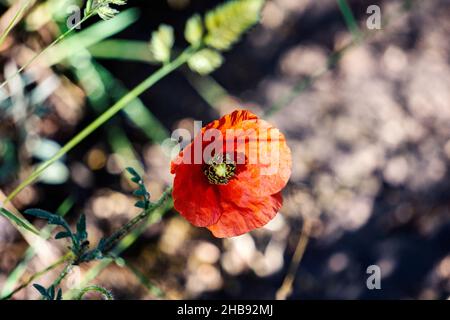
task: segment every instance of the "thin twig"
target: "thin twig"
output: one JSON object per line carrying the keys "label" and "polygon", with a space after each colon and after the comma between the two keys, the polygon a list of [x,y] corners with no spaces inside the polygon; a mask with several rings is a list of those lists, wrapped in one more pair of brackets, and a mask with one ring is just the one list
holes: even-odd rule
{"label": "thin twig", "polygon": [[172,192],[172,188],[170,186],[163,194],[158,201],[152,204],[149,208],[145,210],[127,223],[118,230],[105,241],[103,249],[103,253],[106,254],[117,245],[116,244],[137,227],[142,222],[149,217],[150,214],[163,205],[170,196]]}
{"label": "thin twig", "polygon": [[281,286],[276,293],[276,300],[284,300],[289,297],[292,292],[294,280],[308,243],[311,229],[312,225],[312,220],[305,218],[302,229],[298,243],[287,273]]}
{"label": "thin twig", "polygon": [[20,20],[23,14],[29,6],[33,1],[34,0],[29,0],[23,3],[23,4],[18,10],[8,25],[3,33],[1,34],[0,39],[0,45],[1,47],[3,43],[11,31]]}
{"label": "thin twig", "polygon": [[29,285],[34,281],[47,273],[52,270],[58,267],[68,261],[72,259],[73,254],[70,252],[49,266],[42,270],[37,272],[30,276],[31,277],[16,288],[10,293],[0,299],[1,300],[8,300],[13,297],[16,293],[20,291]]}
{"label": "thin twig", "polygon": [[4,81],[0,84],[0,89],[1,89],[9,83],[13,78],[17,76],[24,70],[45,53],[52,48],[72,32],[77,28],[83,23],[95,14],[95,12],[91,12],[69,29],[64,33],[57,38],[49,45],[41,51],[35,55],[27,62],[16,71],[13,75],[9,77]]}

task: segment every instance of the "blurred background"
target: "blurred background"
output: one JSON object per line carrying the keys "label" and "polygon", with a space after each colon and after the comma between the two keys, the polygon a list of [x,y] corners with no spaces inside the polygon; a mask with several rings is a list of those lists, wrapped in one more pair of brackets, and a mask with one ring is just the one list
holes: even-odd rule
{"label": "blurred background", "polygon": [[[448,0],[418,1],[347,1],[356,20],[345,14],[340,0],[267,0],[260,24],[226,55],[226,64],[209,76],[202,77],[183,68],[165,78],[45,172],[39,183],[25,189],[13,202],[18,211],[34,206],[65,215],[73,223],[81,212],[86,213],[91,244],[114,231],[137,213],[126,167],[131,166],[145,173],[146,185],[155,200],[172,181],[166,143],[171,131],[177,128],[192,129],[193,120],[210,121],[237,108],[247,108],[276,125],[286,136],[293,153],[293,175],[284,193],[284,207],[268,226],[233,239],[214,239],[206,229],[193,227],[169,206],[160,212],[163,218],[136,233],[122,245],[122,259],[116,262],[94,262],[76,267],[62,287],[66,290],[79,281],[99,284],[111,290],[117,299],[204,299],[229,298],[273,299],[285,278],[305,220],[311,222],[310,241],[299,267],[295,268],[292,299],[446,299],[450,297],[450,49],[450,8]],[[162,22],[174,26],[178,48],[184,48],[183,31],[186,20],[195,12],[204,13],[222,1],[182,0],[131,0],[116,19],[104,22],[94,17],[0,92],[0,191],[7,195],[36,165],[52,156],[60,147],[118,99],[156,70],[147,47],[151,34]],[[36,1],[0,47],[0,79],[5,79],[67,29],[66,22],[72,0]],[[7,220],[0,216],[0,290],[3,294],[65,253],[64,241],[51,240],[37,252],[31,252],[26,241]],[[4,30],[18,9],[18,1],[0,0],[0,30]],[[383,21],[382,30],[367,30],[368,5],[379,5]],[[367,267],[375,264],[381,267],[381,290],[366,289]],[[13,296],[17,299],[37,299],[38,293],[30,286]],[[49,273],[36,282],[48,286],[57,274]],[[43,227],[42,221],[34,221],[36,226]]]}

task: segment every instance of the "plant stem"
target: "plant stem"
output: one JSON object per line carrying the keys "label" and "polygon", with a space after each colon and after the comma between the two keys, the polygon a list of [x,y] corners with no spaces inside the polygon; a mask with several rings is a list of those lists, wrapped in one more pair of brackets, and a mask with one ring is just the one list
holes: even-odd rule
{"label": "plant stem", "polygon": [[32,183],[51,165],[76,146],[88,136],[107,121],[124,108],[137,97],[155,84],[160,80],[181,66],[192,56],[196,49],[189,47],[174,60],[168,64],[164,65],[157,71],[151,75],[123,97],[96,119],[61,148],[53,157],[42,164],[7,197],[5,204],[12,200],[13,198],[25,188]]}
{"label": "plant stem", "polygon": [[22,15],[31,3],[34,0],[28,0],[22,5],[16,13],[13,18],[8,25],[5,30],[0,37],[0,45],[1,47],[4,41],[16,24],[17,21],[19,21]]}
{"label": "plant stem", "polygon": [[350,7],[347,1],[348,0],[337,0],[339,8],[341,11],[348,29],[351,33],[355,42],[360,42],[362,37],[362,33],[359,29],[358,24]]}
{"label": "plant stem", "polygon": [[172,191],[172,187],[166,188],[166,190],[157,202],[151,204],[149,208],[145,210],[135,217],[109,237],[110,238],[106,239],[103,247],[103,255],[109,253],[116,245],[116,244],[132,231],[142,222],[147,219],[152,212],[156,209],[163,205],[170,196]]}
{"label": "plant stem", "polygon": [[53,282],[52,286],[56,289],[60,284],[65,277],[69,274],[72,269],[73,265],[73,259],[70,259],[64,268],[61,272],[57,279]]}
{"label": "plant stem", "polygon": [[106,300],[114,300],[112,293],[106,289],[102,287],[96,285],[92,285],[82,289],[79,294],[76,298],[75,300],[82,300],[83,296],[89,292],[91,291],[95,291],[100,293],[104,298]]}
{"label": "plant stem", "polygon": [[90,13],[86,15],[77,23],[57,38],[49,45],[40,52],[38,53],[20,68],[11,76],[1,83],[0,88],[1,89],[5,86],[14,78],[18,75],[46,52],[57,44],[71,33],[83,23],[87,20],[94,15],[95,12],[90,12]]}
{"label": "plant stem", "polygon": [[276,293],[276,300],[285,300],[292,292],[295,276],[300,264],[307,246],[312,225],[312,221],[307,218],[304,221],[302,229],[298,243],[293,257],[289,267],[288,272],[281,286]]}
{"label": "plant stem", "polygon": [[7,300],[11,298],[12,298],[12,296],[26,287],[32,282],[37,279],[66,262],[72,259],[73,257],[72,252],[69,252],[58,260],[49,266],[42,270],[33,274],[28,280],[24,282],[7,295],[2,297],[1,298],[0,300]]}

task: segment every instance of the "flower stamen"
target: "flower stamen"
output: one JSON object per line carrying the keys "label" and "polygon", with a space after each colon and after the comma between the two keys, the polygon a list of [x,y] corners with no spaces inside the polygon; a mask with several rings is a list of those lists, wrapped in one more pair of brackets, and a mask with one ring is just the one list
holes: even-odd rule
{"label": "flower stamen", "polygon": [[206,165],[204,171],[203,171],[209,182],[209,183],[219,185],[224,185],[228,184],[229,180],[235,176],[236,170],[236,165],[229,154],[225,154],[225,160],[223,154],[217,154],[209,160]]}

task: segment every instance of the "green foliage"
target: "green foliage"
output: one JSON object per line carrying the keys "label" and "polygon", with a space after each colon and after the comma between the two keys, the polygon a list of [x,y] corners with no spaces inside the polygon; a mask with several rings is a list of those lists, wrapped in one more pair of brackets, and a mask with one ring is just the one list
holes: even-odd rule
{"label": "green foliage", "polygon": [[53,285],[48,288],[46,288],[38,284],[33,284],[33,286],[41,295],[44,300],[62,300],[62,290],[60,289],[56,292],[55,288]]}
{"label": "green foliage", "polygon": [[84,261],[83,255],[87,250],[89,246],[89,242],[87,240],[88,235],[86,229],[86,220],[85,215],[81,215],[77,223],[76,230],[75,234],[72,232],[69,225],[66,220],[62,217],[58,215],[39,209],[29,209],[25,211],[25,214],[29,215],[46,220],[49,225],[54,225],[62,227],[65,230],[56,234],[55,239],[59,239],[70,238],[72,242],[72,246],[70,248],[74,254],[79,260]]}
{"label": "green foliage", "polygon": [[205,21],[207,32],[205,43],[211,47],[222,51],[230,49],[232,45],[238,41],[242,35],[242,34],[259,21],[260,17],[260,12],[264,3],[264,0],[234,0],[226,3],[207,13]]}
{"label": "green foliage", "polygon": [[210,47],[201,49],[192,56],[188,61],[188,65],[192,71],[196,72],[202,75],[207,75],[215,70],[223,64],[223,57],[219,51],[229,50],[241,37],[249,28],[259,21],[260,15],[264,0],[233,0],[219,6],[206,14],[204,23],[206,27],[206,34],[202,19],[198,14],[191,17],[188,21],[185,28],[185,39],[194,47],[199,47],[203,46]]}
{"label": "green foliage", "polygon": [[146,210],[149,209],[150,205],[151,205],[150,198],[150,194],[147,190],[142,178],[137,172],[136,170],[130,167],[126,169],[132,176],[131,181],[138,185],[138,189],[132,193],[134,194],[134,195],[143,199],[138,201],[135,204],[136,207]]}
{"label": "green foliage", "polygon": [[221,54],[217,51],[209,48],[205,48],[194,54],[188,61],[188,65],[190,69],[202,75],[208,74],[212,72],[221,66],[223,62],[223,58]]}
{"label": "green foliage", "polygon": [[204,30],[202,19],[200,15],[196,14],[189,19],[186,24],[185,31],[185,38],[188,42],[189,43],[194,46],[199,46],[201,43],[203,38]]}
{"label": "green foliage", "polygon": [[172,48],[174,44],[174,35],[173,28],[168,25],[162,24],[157,31],[153,31],[150,43],[150,50],[152,55],[155,60],[159,62],[166,63],[170,61],[171,53]]}
{"label": "green foliage", "polygon": [[85,11],[85,16],[93,14],[97,14],[104,20],[108,20],[116,16],[119,12],[119,11],[109,6],[114,5],[125,5],[127,0],[88,0],[86,4]]}

